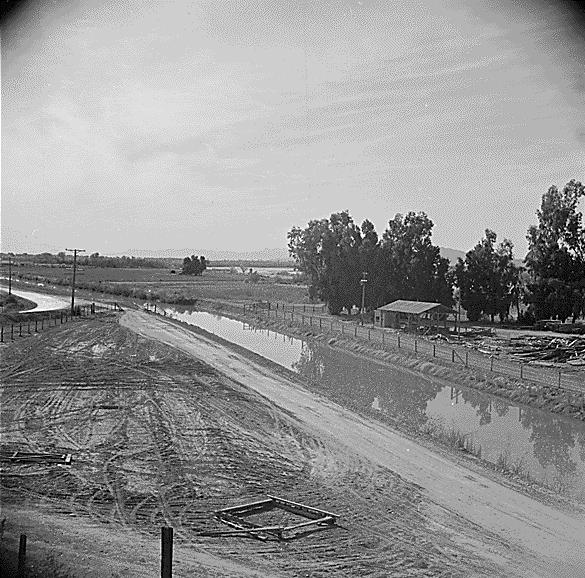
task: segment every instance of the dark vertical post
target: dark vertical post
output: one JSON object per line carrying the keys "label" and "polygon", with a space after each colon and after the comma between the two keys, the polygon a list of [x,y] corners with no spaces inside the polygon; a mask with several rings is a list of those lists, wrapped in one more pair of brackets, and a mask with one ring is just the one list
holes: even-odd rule
{"label": "dark vertical post", "polygon": [[385,342],[385,333],[386,332],[382,331],[382,343],[384,346]]}
{"label": "dark vertical post", "polygon": [[35,319],[35,333],[39,332],[38,331],[38,321],[39,320]]}
{"label": "dark vertical post", "polygon": [[173,539],[173,527],[161,527],[161,578],[172,578],[172,561]]}
{"label": "dark vertical post", "polygon": [[433,344],[433,357],[436,357],[436,346],[437,345]]}
{"label": "dark vertical post", "polygon": [[521,362],[520,367],[520,379],[523,379],[523,365]]}
{"label": "dark vertical post", "polygon": [[74,255],[73,258],[73,273],[72,277],[71,300],[71,316],[73,317],[75,313],[74,304],[75,289],[76,271],[76,261],[78,252],[84,252],[84,250],[75,248],[73,249],[65,249],[68,251],[73,251]]}
{"label": "dark vertical post", "polygon": [[357,324],[354,328],[354,337],[357,337]]}
{"label": "dark vertical post", "polygon": [[27,331],[29,335],[31,333],[30,322],[29,320],[28,322],[27,327]]}
{"label": "dark vertical post", "polygon": [[9,259],[8,263],[9,267],[9,287],[8,294],[11,295],[12,293],[12,256],[13,255],[9,254],[8,259]]}
{"label": "dark vertical post", "polygon": [[493,371],[493,356],[490,356],[490,371]]}
{"label": "dark vertical post", "polygon": [[465,355],[465,367],[468,367],[468,353],[466,350]]}
{"label": "dark vertical post", "polygon": [[22,337],[22,323],[19,323],[19,336]]}
{"label": "dark vertical post", "polygon": [[558,386],[560,389],[561,385],[561,372],[559,369],[558,376]]}
{"label": "dark vertical post", "polygon": [[11,324],[11,340],[14,340],[14,324]]}
{"label": "dark vertical post", "polygon": [[26,574],[26,543],[27,539],[25,534],[21,534],[20,536],[18,557],[17,576],[19,578],[24,578]]}
{"label": "dark vertical post", "polygon": [[452,349],[452,363],[456,362],[455,361],[455,351],[456,350]]}
{"label": "dark vertical post", "polygon": [[399,338],[397,340],[398,344],[398,348],[402,347],[401,346],[400,335],[399,333],[397,337]]}
{"label": "dark vertical post", "polygon": [[414,341],[414,348],[415,354],[418,350],[418,346],[417,348],[418,343],[416,338]]}
{"label": "dark vertical post", "polygon": [[0,329],[0,342],[4,343],[4,326],[2,325]]}

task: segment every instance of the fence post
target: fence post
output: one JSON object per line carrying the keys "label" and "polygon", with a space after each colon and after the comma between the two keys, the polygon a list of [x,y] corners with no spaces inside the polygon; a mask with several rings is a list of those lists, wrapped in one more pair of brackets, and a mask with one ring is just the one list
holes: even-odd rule
{"label": "fence post", "polygon": [[319,318],[319,327],[321,330],[322,326],[322,320],[323,319]]}
{"label": "fence post", "polygon": [[310,324],[311,327],[313,325],[312,322],[313,317],[311,316],[309,316]]}
{"label": "fence post", "polygon": [[18,555],[17,578],[24,578],[26,574],[26,543],[27,539],[25,534],[20,534],[19,548]]}
{"label": "fence post", "polygon": [[520,379],[523,379],[523,365],[521,362],[520,367]]}
{"label": "fence post", "polygon": [[455,363],[455,351],[456,350],[452,349],[452,363]]}
{"label": "fence post", "polygon": [[354,337],[357,337],[357,324],[354,328]]}
{"label": "fence post", "polygon": [[306,312],[306,306],[307,305],[303,304],[303,312]]}
{"label": "fence post", "polygon": [[465,354],[465,367],[468,367],[468,351],[466,351]]}
{"label": "fence post", "polygon": [[27,331],[29,335],[31,332],[30,325],[30,321],[28,321],[27,327]]}
{"label": "fence post", "polygon": [[11,340],[14,340],[14,326],[15,325],[11,324]]}
{"label": "fence post", "polygon": [[173,542],[173,527],[161,527],[161,578],[172,578],[172,564]]}
{"label": "fence post", "polygon": [[35,319],[35,333],[38,333],[38,321],[39,320]]}
{"label": "fence post", "polygon": [[561,385],[561,370],[559,370],[558,375],[558,386],[560,389]]}
{"label": "fence post", "polygon": [[399,349],[401,346],[400,334],[398,334],[398,336],[397,336],[398,338],[397,340],[398,346]]}
{"label": "fence post", "polygon": [[371,340],[371,329],[368,329],[368,340]]}
{"label": "fence post", "polygon": [[19,326],[19,337],[22,337],[22,324],[20,321]]}
{"label": "fence post", "polygon": [[436,346],[433,342],[433,357],[436,357]]}
{"label": "fence post", "polygon": [[415,339],[414,342],[414,350],[416,354],[418,350],[417,347],[417,339]]}
{"label": "fence post", "polygon": [[3,324],[0,328],[0,342],[4,343],[4,327]]}

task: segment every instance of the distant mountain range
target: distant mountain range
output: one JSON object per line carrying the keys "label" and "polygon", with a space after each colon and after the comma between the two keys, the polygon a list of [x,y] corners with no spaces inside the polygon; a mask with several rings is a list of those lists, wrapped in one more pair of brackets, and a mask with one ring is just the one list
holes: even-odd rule
{"label": "distant mountain range", "polygon": [[[279,248],[273,249],[267,248],[259,250],[251,251],[215,250],[207,249],[195,249],[186,248],[182,249],[171,249],[151,250],[131,249],[125,252],[113,254],[115,255],[132,255],[138,257],[167,258],[183,258],[189,255],[204,255],[208,261],[287,261],[291,261],[287,250]],[[465,258],[465,252],[450,248],[440,247],[441,256],[449,259],[452,264],[456,264],[458,257]]]}

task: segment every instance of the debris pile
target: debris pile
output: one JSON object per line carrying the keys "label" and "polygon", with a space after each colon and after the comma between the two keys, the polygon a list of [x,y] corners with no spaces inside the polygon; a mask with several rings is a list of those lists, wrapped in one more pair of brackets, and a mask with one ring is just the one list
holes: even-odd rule
{"label": "debris pile", "polygon": [[585,365],[585,339],[579,338],[543,337],[522,336],[509,339],[510,352],[512,359],[527,363],[551,364],[560,363],[566,363],[577,366],[581,365]]}

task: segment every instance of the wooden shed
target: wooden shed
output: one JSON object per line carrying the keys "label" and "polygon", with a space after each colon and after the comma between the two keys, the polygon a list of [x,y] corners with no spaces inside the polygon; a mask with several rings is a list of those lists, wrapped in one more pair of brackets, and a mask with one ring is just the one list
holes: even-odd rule
{"label": "wooden shed", "polygon": [[375,310],[374,325],[382,327],[400,328],[403,326],[415,328],[421,326],[438,326],[441,324],[446,328],[448,316],[451,314],[456,321],[456,312],[448,307],[439,303],[415,301],[398,300],[383,306]]}

